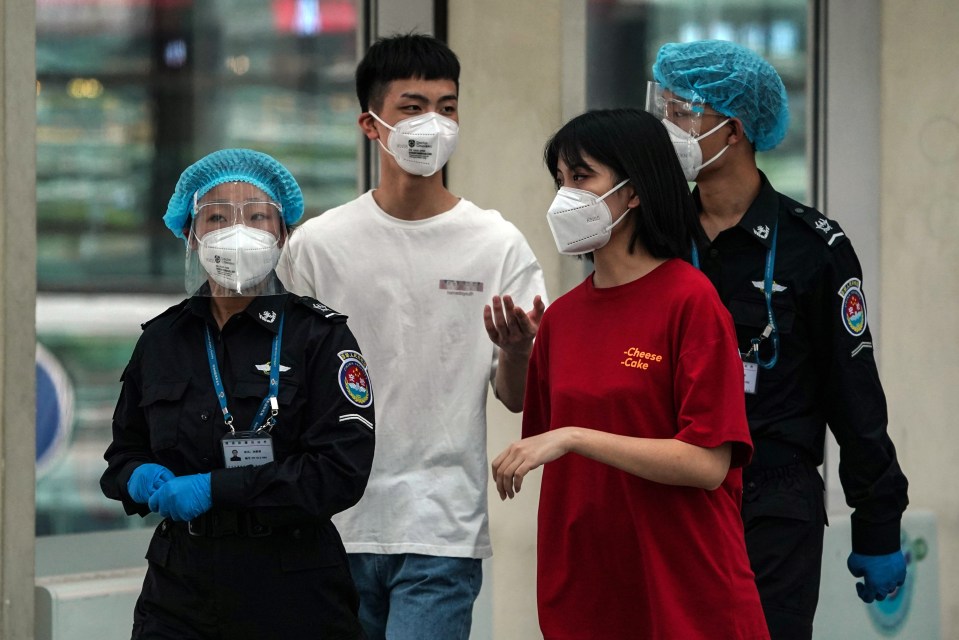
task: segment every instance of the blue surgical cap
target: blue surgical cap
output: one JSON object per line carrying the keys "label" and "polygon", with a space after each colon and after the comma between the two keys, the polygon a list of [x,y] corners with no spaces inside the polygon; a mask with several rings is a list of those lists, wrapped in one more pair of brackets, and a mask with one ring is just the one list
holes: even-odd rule
{"label": "blue surgical cap", "polygon": [[779,75],[771,65],[752,50],[728,41],[705,40],[686,43],[669,43],[661,46],[653,67],[653,78],[666,89],[686,100],[702,100],[718,112],[741,120],[747,137],[758,152],[774,148],[784,138],[789,122],[788,100],[785,88]]}
{"label": "blue surgical cap", "polygon": [[192,213],[195,193],[197,199],[201,198],[214,187],[227,182],[246,182],[262,190],[273,200],[281,205],[284,222],[288,225],[293,224],[302,216],[304,208],[302,193],[296,181],[285,167],[269,155],[248,149],[224,149],[209,154],[187,168],[180,176],[164,217],[165,224],[178,237],[185,239],[184,230]]}

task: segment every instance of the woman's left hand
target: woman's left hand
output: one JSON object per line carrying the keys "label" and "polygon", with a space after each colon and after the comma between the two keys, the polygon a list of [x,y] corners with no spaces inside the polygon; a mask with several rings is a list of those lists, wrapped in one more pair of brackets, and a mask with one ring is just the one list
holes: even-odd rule
{"label": "woman's left hand", "polygon": [[492,471],[500,499],[512,498],[520,491],[524,477],[530,471],[546,463],[556,460],[569,452],[569,428],[560,428],[514,442],[495,458],[492,463]]}

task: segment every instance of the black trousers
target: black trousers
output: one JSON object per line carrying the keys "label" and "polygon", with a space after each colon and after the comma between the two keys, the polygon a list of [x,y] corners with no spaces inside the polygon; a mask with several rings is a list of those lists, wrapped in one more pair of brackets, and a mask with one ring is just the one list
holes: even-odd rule
{"label": "black trousers", "polygon": [[357,640],[364,638],[357,616],[359,599],[351,577],[345,552],[335,528],[330,522],[257,531],[256,535],[205,530],[203,535],[191,535],[186,524],[164,520],[156,529],[147,553],[148,569],[143,588],[134,611],[133,640],[256,640],[302,638]]}
{"label": "black trousers", "polygon": [[742,511],[747,549],[772,640],[808,640],[812,638],[813,620],[818,602],[821,574],[824,528],[826,521],[824,502],[824,482],[812,462],[801,461],[781,466],[751,465],[744,470],[744,487]]}

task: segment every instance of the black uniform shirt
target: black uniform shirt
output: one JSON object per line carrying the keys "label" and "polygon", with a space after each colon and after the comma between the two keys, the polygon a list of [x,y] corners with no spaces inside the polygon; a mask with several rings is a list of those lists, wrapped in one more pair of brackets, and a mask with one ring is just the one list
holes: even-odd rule
{"label": "black uniform shirt", "polygon": [[[132,501],[125,486],[137,465],[150,461],[165,466],[177,476],[211,472],[212,509],[254,510],[259,523],[277,525],[327,518],[357,503],[364,491],[371,468],[374,444],[374,413],[372,397],[349,391],[345,371],[365,377],[365,364],[345,318],[315,300],[286,294],[255,298],[244,311],[230,318],[220,332],[209,310],[209,297],[192,297],[147,323],[122,378],[123,386],[113,419],[113,442],[104,455],[109,465],[100,482],[106,497],[121,500],[128,514],[148,514],[148,506]],[[271,431],[275,462],[225,470],[220,439],[229,431],[215,395],[204,338],[204,326],[210,330],[235,430],[248,431],[269,387],[269,369],[273,339],[285,311],[281,350],[277,424]]]}
{"label": "black uniform shirt", "polygon": [[[898,464],[895,449],[887,433],[886,403],[877,370],[862,288],[862,270],[851,244],[834,220],[775,191],[763,174],[760,193],[736,226],[721,232],[709,246],[699,248],[700,264],[734,318],[741,353],[746,353],[767,325],[768,315],[763,289],[766,261],[778,223],[772,305],[780,337],[778,361],[772,369],[759,369],[756,393],[746,395],[747,414],[758,456],[765,441],[774,440],[800,448],[817,465],[823,462],[825,430],[827,422],[840,446],[840,478],[848,504],[855,510],[852,517],[853,549],[859,553],[884,554],[900,549],[899,523],[907,501],[907,481]],[[773,355],[772,339],[761,342],[760,358],[767,362]]]}

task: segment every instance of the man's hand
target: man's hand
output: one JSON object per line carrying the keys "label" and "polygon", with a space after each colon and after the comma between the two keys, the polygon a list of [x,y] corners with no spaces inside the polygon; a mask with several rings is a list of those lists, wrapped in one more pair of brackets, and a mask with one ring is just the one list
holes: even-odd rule
{"label": "man's hand", "polygon": [[146,504],[155,492],[164,484],[176,476],[164,466],[153,463],[144,463],[137,467],[130,476],[127,485],[127,491],[132,499],[136,502]]}
{"label": "man's hand", "polygon": [[149,506],[151,510],[175,521],[189,521],[211,509],[211,484],[210,473],[177,477],[167,482],[149,498]]}
{"label": "man's hand", "polygon": [[892,553],[879,556],[851,553],[847,561],[848,568],[854,577],[864,577],[864,581],[856,584],[857,593],[864,602],[870,603],[874,600],[883,600],[903,584],[906,578],[906,565],[905,558],[900,550]]}
{"label": "man's hand", "polygon": [[535,297],[533,303],[533,309],[527,313],[520,307],[515,305],[510,295],[492,297],[492,305],[484,306],[484,321],[486,329],[491,341],[506,352],[512,354],[517,354],[528,357],[535,336],[545,309],[545,305],[539,295]]}

